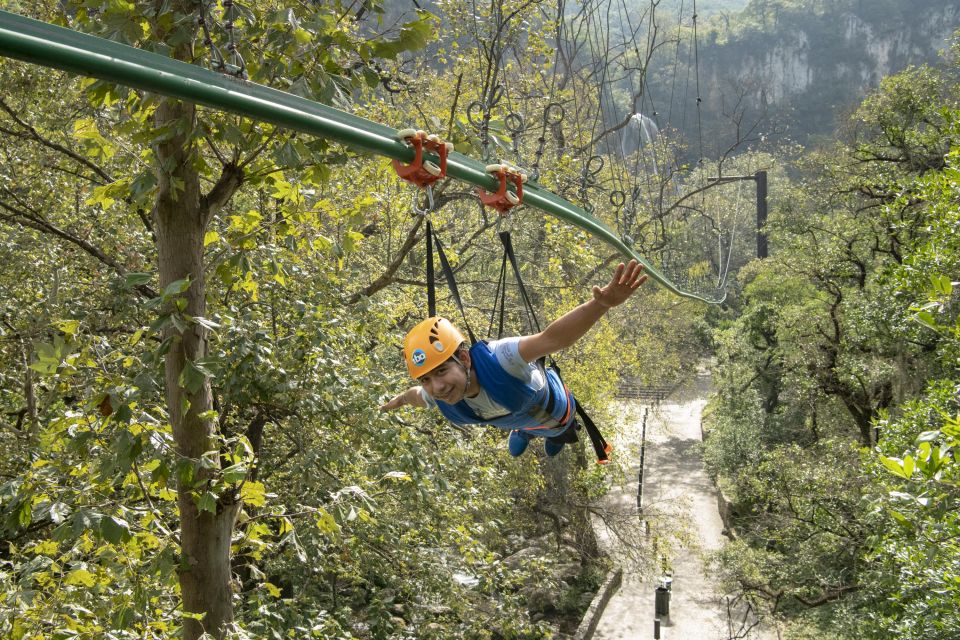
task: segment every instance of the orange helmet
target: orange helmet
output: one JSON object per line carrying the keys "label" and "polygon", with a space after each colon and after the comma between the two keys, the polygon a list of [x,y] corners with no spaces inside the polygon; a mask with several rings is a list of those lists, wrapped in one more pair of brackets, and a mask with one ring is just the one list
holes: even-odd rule
{"label": "orange helmet", "polygon": [[411,329],[404,340],[403,349],[404,357],[410,374],[413,378],[417,379],[425,375],[453,356],[459,347],[465,340],[462,334],[445,318],[434,316],[421,322]]}

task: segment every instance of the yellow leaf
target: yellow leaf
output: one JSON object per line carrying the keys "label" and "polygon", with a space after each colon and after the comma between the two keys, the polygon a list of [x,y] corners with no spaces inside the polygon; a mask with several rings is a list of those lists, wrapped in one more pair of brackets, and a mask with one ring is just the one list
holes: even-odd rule
{"label": "yellow leaf", "polygon": [[92,587],[97,583],[94,575],[84,569],[75,569],[68,574],[65,581],[66,585],[80,585],[88,587]]}
{"label": "yellow leaf", "polygon": [[253,301],[258,301],[258,291],[259,285],[253,277],[252,272],[246,274],[244,281],[238,283],[238,288],[248,293]]}
{"label": "yellow leaf", "polygon": [[281,594],[281,590],[278,587],[268,582],[263,585],[274,598],[279,598]]}
{"label": "yellow leaf", "polygon": [[55,322],[55,324],[59,330],[68,335],[75,335],[80,324],[79,320],[60,320]]}
{"label": "yellow leaf", "polygon": [[241,498],[248,504],[252,506],[264,506],[266,503],[266,494],[264,484],[257,482],[248,482],[243,485],[240,494]]}
{"label": "yellow leaf", "polygon": [[48,540],[36,544],[31,551],[37,555],[52,555],[57,553],[59,546],[56,541]]}
{"label": "yellow leaf", "polygon": [[208,231],[204,236],[204,247],[205,247],[219,240],[221,235],[215,231]]}
{"label": "yellow leaf", "polygon": [[322,532],[326,534],[335,534],[341,529],[331,514],[324,509],[320,508],[317,515],[316,524],[317,528]]}
{"label": "yellow leaf", "polygon": [[299,44],[306,44],[310,42],[313,38],[312,34],[308,31],[301,28],[299,28],[294,31],[294,35],[296,40]]}

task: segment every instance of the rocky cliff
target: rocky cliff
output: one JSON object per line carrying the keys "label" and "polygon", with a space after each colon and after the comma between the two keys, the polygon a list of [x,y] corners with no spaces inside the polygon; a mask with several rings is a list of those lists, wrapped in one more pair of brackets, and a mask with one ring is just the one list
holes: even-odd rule
{"label": "rocky cliff", "polygon": [[838,115],[859,102],[882,78],[912,65],[940,62],[939,52],[949,47],[951,38],[960,25],[960,4],[953,0],[852,0],[833,2],[778,2],[767,0],[753,0],[741,14],[713,22],[699,46],[699,73],[703,130],[725,131],[724,112],[730,113],[737,102],[748,108],[747,120],[766,114],[765,133],[783,132],[800,141],[834,130]]}

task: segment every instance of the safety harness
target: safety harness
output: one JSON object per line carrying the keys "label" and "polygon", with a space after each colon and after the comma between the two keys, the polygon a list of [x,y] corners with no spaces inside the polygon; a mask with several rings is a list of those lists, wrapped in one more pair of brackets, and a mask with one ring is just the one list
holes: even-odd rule
{"label": "safety harness", "polygon": [[[560,369],[551,356],[547,367],[545,356],[536,360],[536,365],[544,376],[548,395],[543,408],[555,407],[558,400],[551,390],[550,380],[554,375],[567,396],[566,401],[573,406],[579,419],[558,435],[554,436],[567,442],[576,442],[575,430],[581,425],[585,428],[593,446],[599,464],[607,464],[612,447],[608,444],[582,405],[576,401],[562,380]],[[469,323],[454,275],[439,239],[433,231],[432,224],[428,218],[426,225],[426,237],[428,312],[431,317],[436,315],[435,271],[433,254],[435,245],[441,268],[454,301],[459,310],[472,345],[476,346],[479,342]],[[542,329],[521,276],[509,231],[498,233],[504,252],[489,330],[492,326],[499,302],[499,323],[497,337],[502,337],[504,323],[506,284],[506,264],[510,264],[531,326],[538,332]],[[551,425],[544,425],[545,428],[556,427],[556,421]],[[564,425],[569,421],[569,417],[565,416]],[[528,428],[524,431],[536,431]]]}

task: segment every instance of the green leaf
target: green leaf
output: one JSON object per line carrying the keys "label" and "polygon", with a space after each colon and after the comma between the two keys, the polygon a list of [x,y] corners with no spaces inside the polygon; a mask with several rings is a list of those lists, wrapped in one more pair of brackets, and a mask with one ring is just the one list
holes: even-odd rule
{"label": "green leaf", "polygon": [[179,382],[180,386],[193,394],[198,392],[207,378],[212,377],[209,371],[189,360],[187,360],[180,375]]}
{"label": "green leaf", "polygon": [[197,502],[197,506],[200,511],[206,511],[215,514],[217,510],[217,496],[211,492],[207,491],[202,494]]}
{"label": "green leaf", "polygon": [[264,485],[259,482],[246,482],[243,486],[240,492],[240,496],[243,501],[252,506],[262,506],[266,505],[266,494]]}
{"label": "green leaf", "polygon": [[950,278],[944,275],[939,275],[931,274],[931,283],[935,292],[943,296],[949,296],[952,294],[953,286]]}
{"label": "green leaf", "polygon": [[902,478],[909,478],[909,474],[905,472],[903,463],[900,459],[881,456],[880,460],[889,471]]}
{"label": "green leaf", "polygon": [[291,141],[287,140],[277,151],[275,156],[281,166],[290,167],[299,167],[302,163],[302,158],[295,146]]}
{"label": "green leaf", "polygon": [[171,314],[162,314],[155,319],[151,324],[149,328],[151,332],[159,333],[161,331],[171,324]]}
{"label": "green leaf", "polygon": [[895,510],[890,510],[889,512],[891,516],[901,524],[912,528],[912,522],[905,516],[901,513]]}
{"label": "green leaf", "polygon": [[903,460],[903,465],[902,467],[905,479],[911,477],[916,467],[915,461],[912,456],[907,455]]}
{"label": "green leaf", "polygon": [[340,528],[332,514],[322,508],[319,508],[315,523],[318,529],[323,533],[330,535],[338,533]]}
{"label": "green leaf", "polygon": [[960,413],[956,416],[944,416],[945,420],[945,423],[942,428],[942,432],[951,437],[960,437]]}
{"label": "green leaf", "polygon": [[177,280],[168,284],[165,288],[163,294],[163,298],[166,299],[177,296],[189,289],[191,282],[189,278],[184,278],[186,279]]}
{"label": "green leaf", "polygon": [[213,321],[203,317],[197,316],[193,316],[189,320],[207,329],[212,331],[219,328],[220,326],[219,324]]}
{"label": "green leaf", "polygon": [[919,311],[914,316],[918,321],[926,326],[936,330],[940,327],[939,326],[934,316],[930,312],[926,311]]}
{"label": "green leaf", "polygon": [[248,467],[244,464],[236,464],[225,468],[223,471],[223,481],[226,483],[231,484],[243,481],[246,477],[248,472]]}
{"label": "green leaf", "polygon": [[32,509],[29,501],[23,501],[19,506],[16,512],[16,522],[21,528],[25,528],[31,524],[32,520]]}
{"label": "green leaf", "polygon": [[129,540],[131,536],[128,523],[122,519],[109,516],[104,516],[100,521],[100,533],[103,538],[109,542],[115,544]]}
{"label": "green leaf", "polygon": [[176,472],[179,483],[185,487],[189,487],[193,485],[196,477],[196,466],[191,460],[185,459],[180,459],[176,465]]}
{"label": "green leaf", "polygon": [[375,56],[383,58],[394,58],[402,52],[421,49],[427,45],[434,32],[432,15],[425,11],[418,11],[419,19],[404,24],[398,37],[393,40],[378,41],[371,43],[371,50]]}

